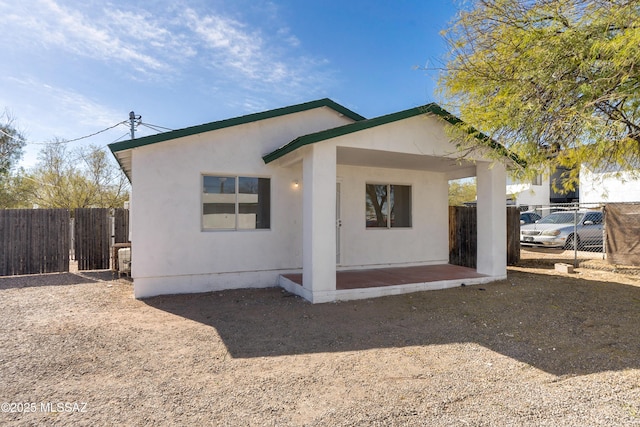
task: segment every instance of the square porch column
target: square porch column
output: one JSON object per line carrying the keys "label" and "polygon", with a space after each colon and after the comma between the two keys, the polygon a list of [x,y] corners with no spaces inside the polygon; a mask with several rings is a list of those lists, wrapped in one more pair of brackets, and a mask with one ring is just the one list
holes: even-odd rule
{"label": "square porch column", "polygon": [[498,163],[478,162],[476,167],[477,183],[477,272],[483,274],[498,278],[506,278],[506,260],[507,256],[506,247],[507,243],[506,228],[506,170],[504,166]]}
{"label": "square porch column", "polygon": [[303,286],[311,295],[311,303],[333,301],[336,288],[336,162],[336,149],[334,145],[320,143],[309,146],[303,158]]}

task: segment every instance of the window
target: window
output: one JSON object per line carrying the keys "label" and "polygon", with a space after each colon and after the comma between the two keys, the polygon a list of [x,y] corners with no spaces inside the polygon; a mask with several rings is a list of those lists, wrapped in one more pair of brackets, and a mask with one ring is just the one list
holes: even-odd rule
{"label": "window", "polygon": [[591,212],[586,214],[585,221],[590,221],[594,223],[592,224],[601,224],[602,222],[602,213],[600,212]]}
{"label": "window", "polygon": [[216,176],[204,175],[203,179],[202,210],[202,225],[204,230],[270,229],[270,179],[265,178],[227,176]]}
{"label": "window", "polygon": [[541,186],[542,184],[542,175],[538,174],[533,178],[532,183],[532,185],[537,186]]}
{"label": "window", "polygon": [[379,184],[366,184],[366,228],[380,228],[411,227],[411,187],[403,185]]}

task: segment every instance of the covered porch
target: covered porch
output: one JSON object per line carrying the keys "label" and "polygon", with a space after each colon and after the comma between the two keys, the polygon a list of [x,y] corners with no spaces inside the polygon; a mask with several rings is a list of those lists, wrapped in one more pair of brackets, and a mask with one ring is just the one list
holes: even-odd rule
{"label": "covered porch", "polygon": [[[366,298],[484,283],[506,278],[506,228],[505,199],[506,177],[504,166],[477,155],[461,158],[456,147],[444,130],[448,123],[435,112],[417,108],[301,137],[262,158],[276,168],[289,168],[300,187],[302,239],[296,243],[302,252],[302,269],[280,276],[278,282],[283,288],[314,303]],[[478,248],[477,269],[449,265],[448,180],[475,176],[477,180]],[[371,204],[378,208],[386,204],[388,209],[380,221],[379,209],[369,209],[369,204],[379,193],[370,194],[369,187],[381,187],[386,198]],[[396,198],[392,192],[392,187],[399,189]],[[373,210],[375,221],[370,219]]]}
{"label": "covered porch", "polygon": [[[448,264],[406,267],[373,268],[367,269],[336,271],[336,288],[334,292],[329,292],[324,296],[327,301],[363,299],[421,291],[443,289],[457,286],[482,284],[495,280],[489,276],[478,273],[475,269]],[[304,293],[303,274],[287,274],[281,276],[279,283],[284,289],[299,296]]]}

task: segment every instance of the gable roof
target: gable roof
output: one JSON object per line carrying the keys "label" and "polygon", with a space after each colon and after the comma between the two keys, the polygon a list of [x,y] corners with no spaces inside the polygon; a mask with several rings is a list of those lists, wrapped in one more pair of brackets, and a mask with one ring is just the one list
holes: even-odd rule
{"label": "gable roof", "polygon": [[[462,123],[460,119],[443,109],[435,103],[431,103],[426,105],[409,109],[370,119],[364,120],[334,128],[299,137],[287,144],[262,157],[267,164],[303,146],[334,138],[351,133],[356,132],[416,116],[431,113],[454,125]],[[518,164],[522,164],[522,160],[509,151],[503,146],[482,133],[471,129],[470,133],[485,145],[497,151],[501,154],[509,158]]]}
{"label": "gable roof", "polygon": [[125,162],[122,153],[135,148],[180,138],[239,125],[245,124],[262,120],[286,115],[323,107],[327,107],[355,121],[361,121],[366,119],[357,113],[327,98],[275,109],[222,120],[185,128],[129,140],[109,144],[108,147],[116,158],[122,169],[131,181],[130,171],[130,159]]}

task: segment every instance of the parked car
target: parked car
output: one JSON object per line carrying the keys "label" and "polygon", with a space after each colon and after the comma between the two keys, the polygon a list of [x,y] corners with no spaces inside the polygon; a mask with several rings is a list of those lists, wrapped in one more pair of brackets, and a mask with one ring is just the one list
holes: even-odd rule
{"label": "parked car", "polygon": [[[603,217],[602,212],[598,211],[562,211],[552,213],[532,224],[526,224],[521,226],[520,237],[520,242],[522,246],[533,246],[556,247],[568,249],[574,249],[574,241],[579,249],[588,246],[596,246],[601,247],[603,243],[603,233],[602,229]],[[577,220],[577,225],[575,228],[577,232],[577,239],[574,235],[574,224]]]}
{"label": "parked car", "polygon": [[523,224],[529,224],[534,223],[542,218],[540,215],[534,212],[526,211],[528,212],[521,212],[520,215],[520,223]]}

